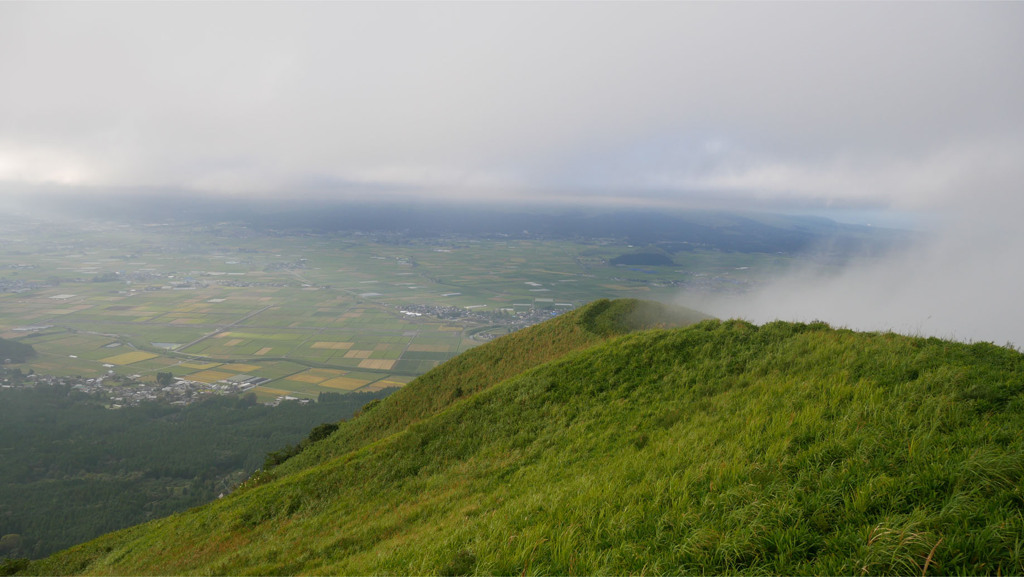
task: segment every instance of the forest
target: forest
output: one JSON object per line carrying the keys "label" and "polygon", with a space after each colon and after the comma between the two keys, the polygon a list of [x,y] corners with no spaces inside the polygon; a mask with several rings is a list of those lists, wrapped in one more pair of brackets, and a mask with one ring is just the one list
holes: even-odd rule
{"label": "forest", "polygon": [[36,352],[32,346],[27,344],[12,340],[0,338],[0,361],[7,362],[21,363],[36,356]]}
{"label": "forest", "polygon": [[286,450],[301,443],[315,426],[351,418],[366,402],[386,396],[391,390],[369,393],[323,394],[317,403],[286,402],[274,407],[257,403],[254,394],[241,397],[216,397],[184,407],[155,402],[116,410],[105,409],[98,400],[62,385],[0,390],[0,553],[0,557],[40,557],[102,534],[205,503],[227,493],[265,463],[269,453]]}

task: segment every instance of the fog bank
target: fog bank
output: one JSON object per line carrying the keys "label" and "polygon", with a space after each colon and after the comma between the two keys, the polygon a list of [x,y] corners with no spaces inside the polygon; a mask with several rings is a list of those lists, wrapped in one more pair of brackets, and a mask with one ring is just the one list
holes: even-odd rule
{"label": "fog bank", "polygon": [[859,258],[838,272],[807,265],[747,295],[709,297],[696,306],[721,318],[741,317],[759,324],[773,320],[824,321],[834,326],[859,330],[888,331],[920,336],[934,336],[962,341],[983,341],[1024,346],[1024,309],[1020,301],[1024,295],[1020,259],[1024,245],[1024,234],[1009,221],[1023,213],[1018,202],[992,206],[1000,214],[978,215],[967,209],[955,220],[947,220],[926,233],[910,247],[879,258]]}

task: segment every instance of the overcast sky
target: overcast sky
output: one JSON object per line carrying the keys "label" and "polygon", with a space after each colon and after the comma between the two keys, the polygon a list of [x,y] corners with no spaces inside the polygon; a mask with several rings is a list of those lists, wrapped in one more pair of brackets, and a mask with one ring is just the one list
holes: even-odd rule
{"label": "overcast sky", "polygon": [[855,267],[841,281],[800,279],[717,312],[731,316],[737,310],[757,320],[806,316],[865,328],[916,327],[945,336],[1024,342],[1021,259],[1024,243],[1024,2],[695,3],[639,2],[343,2],[291,3],[250,2],[1,2],[0,15],[0,195],[61,185],[67,191],[186,189],[198,193],[280,197],[404,194],[451,199],[564,199],[612,202],[927,213],[942,225],[930,242],[897,259]]}
{"label": "overcast sky", "polygon": [[671,202],[693,195],[768,201],[920,209],[941,205],[1008,172],[1019,175],[1024,133],[1024,3],[253,3],[36,3],[5,2],[0,7],[0,181],[129,187],[177,187],[214,192],[280,194],[373,184],[423,194],[488,196],[599,193],[636,200],[647,195]]}

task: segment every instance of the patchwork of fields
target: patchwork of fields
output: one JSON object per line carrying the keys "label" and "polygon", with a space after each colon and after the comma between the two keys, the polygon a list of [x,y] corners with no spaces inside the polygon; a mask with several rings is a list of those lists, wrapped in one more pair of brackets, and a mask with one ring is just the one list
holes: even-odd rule
{"label": "patchwork of fields", "polygon": [[781,256],[680,253],[675,267],[612,267],[606,262],[628,248],[610,243],[467,239],[389,242],[360,235],[269,237],[241,229],[156,226],[94,228],[30,234],[11,225],[0,236],[0,336],[32,344],[40,356],[22,368],[44,374],[98,377],[114,372],[150,380],[160,371],[204,383],[258,381],[257,394],[264,399],[284,395],[314,399],[321,392],[365,391],[398,386],[477,343],[598,298],[633,297],[671,299],[685,289],[716,283],[726,288],[751,282],[785,264]]}

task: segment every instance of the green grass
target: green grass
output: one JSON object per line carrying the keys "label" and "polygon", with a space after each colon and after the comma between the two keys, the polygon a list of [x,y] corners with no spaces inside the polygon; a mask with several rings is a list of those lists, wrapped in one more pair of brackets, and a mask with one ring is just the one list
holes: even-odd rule
{"label": "green grass", "polygon": [[829,329],[823,324],[772,323],[759,328],[742,322],[705,321],[691,328],[614,335],[649,317],[632,302],[605,302],[474,349],[429,373],[342,426],[334,435],[212,505],[99,539],[29,567],[37,573],[426,574],[991,574],[1024,572],[1024,437],[1024,359],[1020,353],[994,346]]}

